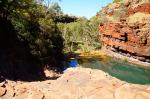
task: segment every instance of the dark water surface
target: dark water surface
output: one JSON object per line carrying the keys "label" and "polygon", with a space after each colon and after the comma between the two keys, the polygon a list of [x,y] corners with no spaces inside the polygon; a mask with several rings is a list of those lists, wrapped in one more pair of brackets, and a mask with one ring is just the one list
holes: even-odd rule
{"label": "dark water surface", "polygon": [[138,65],[134,65],[127,62],[124,62],[120,60],[109,58],[106,60],[104,60],[96,58],[92,58],[88,59],[81,58],[79,59],[74,59],[70,61],[74,62],[72,61],[78,62],[79,65],[86,68],[98,69],[102,70],[107,73],[108,73],[113,76],[121,80],[126,81],[130,83],[143,84],[150,84],[150,68],[139,67]]}

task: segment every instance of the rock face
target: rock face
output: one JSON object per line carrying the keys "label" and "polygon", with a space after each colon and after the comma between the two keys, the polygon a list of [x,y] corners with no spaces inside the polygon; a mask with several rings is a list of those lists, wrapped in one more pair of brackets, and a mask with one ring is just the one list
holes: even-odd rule
{"label": "rock face", "polygon": [[118,80],[118,79],[112,77],[106,73],[100,70],[94,70],[86,68],[81,68],[77,68],[69,69],[65,71],[65,72],[61,77],[56,80],[48,80],[36,82],[26,82],[16,81],[18,82],[12,81],[7,81],[2,88],[0,88],[1,95],[0,98],[5,99],[150,99],[150,85],[146,85],[130,84],[126,82]]}
{"label": "rock face", "polygon": [[[134,58],[138,59],[142,61],[150,62],[150,2],[143,3],[131,5],[131,2],[127,2],[125,6],[126,8],[126,16],[125,14],[122,18],[121,16],[119,21],[109,21],[106,23],[100,24],[99,29],[99,30],[101,34],[101,41],[103,42],[103,46],[106,48],[115,52],[121,53],[121,54],[130,56]],[[111,17],[113,15],[112,13]],[[109,17],[111,16],[109,15],[108,15]],[[117,9],[119,9],[118,7]]]}
{"label": "rock face", "polygon": [[138,6],[134,8],[130,7],[128,9],[128,15],[133,15],[135,13],[140,12],[148,14],[150,14],[150,3],[144,3],[140,5],[138,5]]}

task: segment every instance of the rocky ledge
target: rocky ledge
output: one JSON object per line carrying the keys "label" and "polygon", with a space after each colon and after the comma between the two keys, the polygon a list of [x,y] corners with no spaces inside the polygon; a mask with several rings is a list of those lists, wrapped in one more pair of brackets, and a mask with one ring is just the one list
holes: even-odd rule
{"label": "rocky ledge", "polygon": [[67,69],[61,77],[56,80],[49,80],[34,82],[11,81],[9,80],[0,83],[0,93],[1,99],[150,99],[150,85],[145,85],[131,84],[117,79],[100,70],[96,70],[85,68],[77,67],[79,68],[73,68]]}
{"label": "rocky ledge", "polygon": [[[106,15],[108,20],[109,21],[99,25],[99,30],[101,34],[101,40],[103,44],[103,47],[110,50],[121,54],[130,57],[132,57],[141,61],[148,62],[150,63],[150,2],[143,3],[131,4],[133,2],[128,2],[122,7],[120,6],[124,5],[121,3],[119,4],[120,8],[117,8],[118,3],[114,6],[115,3],[111,5],[115,8],[114,9],[109,7],[109,6],[102,10]],[[119,14],[114,15],[115,13],[113,13],[109,14],[110,10],[112,12],[119,11],[117,12],[116,13],[121,13]],[[113,19],[117,16],[120,19],[113,21],[115,20],[110,20]],[[127,0],[130,1],[132,0]],[[136,1],[138,0],[134,0]]]}
{"label": "rocky ledge", "polygon": [[147,26],[147,29],[143,29],[143,31],[141,28],[148,24],[145,24],[145,25],[141,23],[129,24],[112,23],[108,23],[104,25],[102,25],[100,26],[101,36],[102,39],[101,39],[103,43],[106,48],[124,55],[131,56],[138,59],[142,61],[150,62],[150,30]]}

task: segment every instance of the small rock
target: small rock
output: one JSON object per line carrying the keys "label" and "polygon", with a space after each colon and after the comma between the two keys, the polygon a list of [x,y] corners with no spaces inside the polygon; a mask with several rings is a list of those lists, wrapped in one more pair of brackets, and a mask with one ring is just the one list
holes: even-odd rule
{"label": "small rock", "polygon": [[45,76],[49,78],[55,78],[59,77],[59,74],[52,70],[45,69],[44,72]]}

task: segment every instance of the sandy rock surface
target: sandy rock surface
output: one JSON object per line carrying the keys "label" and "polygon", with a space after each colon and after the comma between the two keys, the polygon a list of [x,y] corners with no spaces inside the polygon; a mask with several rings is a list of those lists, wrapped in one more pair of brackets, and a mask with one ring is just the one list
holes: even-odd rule
{"label": "sandy rock surface", "polygon": [[146,85],[130,84],[128,83],[117,79],[100,70],[95,70],[86,68],[82,68],[78,67],[73,69],[71,68],[65,71],[65,72],[61,77],[56,80],[49,80],[32,82],[28,82],[16,81],[18,82],[10,81],[2,82],[0,85],[1,85],[0,90],[0,94],[1,98],[0,99],[150,99],[150,85]]}

